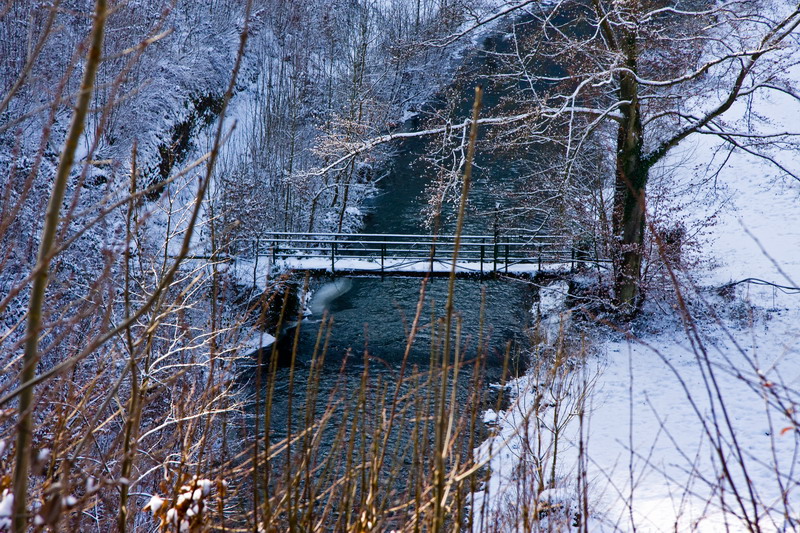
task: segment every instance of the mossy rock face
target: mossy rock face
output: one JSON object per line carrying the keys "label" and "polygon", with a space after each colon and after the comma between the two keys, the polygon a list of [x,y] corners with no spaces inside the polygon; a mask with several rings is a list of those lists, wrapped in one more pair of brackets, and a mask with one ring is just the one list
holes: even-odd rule
{"label": "mossy rock face", "polygon": [[285,317],[282,322],[284,329],[287,323],[295,322],[301,309],[300,294],[302,288],[300,282],[292,280],[278,282],[271,285],[266,292],[251,299],[248,305],[252,310],[254,316],[256,328],[275,334],[278,326],[281,321],[281,314],[284,308],[284,301],[286,301]]}
{"label": "mossy rock face", "polygon": [[[175,166],[184,162],[188,153],[193,146],[192,140],[195,135],[212,124],[222,111],[223,101],[223,96],[212,93],[192,96],[186,106],[191,110],[185,119],[174,124],[171,130],[168,142],[165,142],[158,146],[159,158],[157,165],[149,170],[150,180],[149,186],[167,180]],[[164,186],[153,189],[146,197],[151,201],[157,200],[164,191]]]}
{"label": "mossy rock face", "polygon": [[[302,289],[302,282],[290,279],[276,283],[249,305],[255,316],[254,327],[258,330],[267,332],[276,337],[278,359],[277,363],[279,367],[288,366],[291,362],[294,334],[298,316],[301,311],[300,293]],[[272,347],[268,347],[260,354],[264,363],[269,363],[272,353]],[[259,350],[255,350],[250,356],[255,359],[259,356]],[[281,321],[282,311],[285,315]],[[280,324],[281,330],[277,330]]]}
{"label": "mossy rock face", "polygon": [[224,97],[221,95],[210,93],[194,96],[191,99],[194,109],[195,118],[205,127],[209,126],[221,113],[224,101]]}

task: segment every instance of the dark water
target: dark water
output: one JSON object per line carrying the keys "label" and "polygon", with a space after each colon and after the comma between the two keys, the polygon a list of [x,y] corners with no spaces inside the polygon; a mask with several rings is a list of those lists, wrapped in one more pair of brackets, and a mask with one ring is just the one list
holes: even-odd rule
{"label": "dark water", "polygon": [[[278,369],[276,390],[273,402],[273,413],[281,423],[277,425],[273,434],[277,439],[285,435],[285,421],[289,388],[294,389],[294,406],[303,405],[307,378],[318,337],[324,342],[327,336],[327,347],[318,385],[324,398],[338,387],[340,391],[357,390],[368,353],[371,376],[385,383],[394,383],[399,379],[408,339],[415,317],[423,281],[418,278],[355,278],[347,280],[347,292],[327,303],[324,313],[333,319],[323,327],[320,315],[311,315],[300,323],[293,387],[289,385],[291,352],[297,330],[292,327],[279,343],[283,367]],[[524,332],[529,320],[529,309],[532,296],[527,286],[515,281],[460,281],[456,283],[455,308],[451,338],[460,345],[460,357],[464,368],[458,397],[463,400],[471,394],[472,363],[479,355],[485,369],[481,380],[482,386],[501,380],[507,350],[511,352],[510,373],[520,372],[523,361],[518,353],[528,342]],[[432,344],[438,356],[442,343],[448,280],[443,277],[425,281],[425,295],[414,341],[409,349],[404,377],[414,372],[423,373],[430,367]],[[312,298],[312,307],[322,303]],[[456,337],[457,324],[461,329],[460,337]],[[325,291],[325,284],[317,290]]]}
{"label": "dark water", "polygon": [[[338,359],[351,348],[356,358],[366,349],[373,356],[392,364],[403,356],[407,337],[416,313],[422,282],[419,278],[388,277],[384,279],[376,278],[353,278],[347,292],[327,304],[326,308],[333,318],[333,334],[330,340],[328,355]],[[455,316],[462,321],[462,341],[468,351],[475,351],[479,336],[482,300],[485,296],[484,313],[484,338],[489,340],[489,360],[491,365],[501,365],[507,341],[522,342],[521,329],[526,323],[529,298],[526,287],[507,281],[482,281],[459,280],[456,285]],[[444,316],[448,282],[446,278],[434,278],[426,283],[424,304],[411,357],[413,363],[423,365],[428,362],[433,326]],[[301,344],[307,347],[319,324],[313,315],[302,324]]]}

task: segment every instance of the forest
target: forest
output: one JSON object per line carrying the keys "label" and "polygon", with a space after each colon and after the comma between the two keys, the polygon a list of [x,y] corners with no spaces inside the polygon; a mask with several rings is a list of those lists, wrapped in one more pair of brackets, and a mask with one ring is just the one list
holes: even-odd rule
{"label": "forest", "polygon": [[800,4],[784,0],[0,0],[0,531],[520,531],[800,531],[800,329]]}

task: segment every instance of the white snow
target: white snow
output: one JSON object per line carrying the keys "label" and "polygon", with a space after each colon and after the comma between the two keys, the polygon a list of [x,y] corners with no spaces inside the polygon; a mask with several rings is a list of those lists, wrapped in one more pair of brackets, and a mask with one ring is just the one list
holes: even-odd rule
{"label": "white snow", "polygon": [[[800,292],[751,283],[736,284],[725,297],[715,290],[726,283],[753,278],[795,288],[800,280],[800,183],[781,176],[763,160],[740,154],[731,156],[717,177],[715,194],[708,194],[714,184],[699,184],[718,147],[710,137],[691,138],[666,162],[667,166],[686,160],[666,186],[682,193],[675,203],[688,202],[693,211],[718,212],[716,223],[708,228],[700,259],[714,266],[692,273],[700,291],[687,290],[697,320],[694,333],[683,325],[679,317],[654,311],[643,332],[632,331],[634,341],[613,333],[610,340],[599,340],[600,355],[588,360],[589,376],[597,376],[587,403],[587,418],[582,431],[574,417],[559,447],[558,483],[539,495],[519,495],[520,454],[536,390],[529,375],[515,383],[516,399],[510,410],[487,417],[497,423],[497,435],[477,450],[485,459],[492,448],[491,480],[475,498],[477,517],[486,498],[485,512],[506,518],[500,530],[521,530],[519,519],[508,518],[521,497],[542,502],[550,498],[550,490],[574,491],[580,435],[587,449],[585,461],[589,491],[589,531],[746,531],[745,514],[764,531],[797,531],[800,527],[800,484],[798,480],[800,437],[796,423],[800,392]],[[790,98],[759,96],[753,104],[766,118],[761,128],[791,132],[800,113],[800,104]],[[800,171],[797,154],[781,154],[781,162],[795,172]],[[527,427],[528,440],[535,438],[534,428]],[[800,80],[798,70],[790,74]]]}
{"label": "white snow", "polygon": [[568,284],[564,281],[559,281],[543,287],[539,288],[539,297],[537,302],[532,309],[532,314],[537,317],[546,318],[558,313],[564,308],[564,301],[568,292]]}
{"label": "white snow", "polygon": [[14,497],[13,493],[10,493],[8,489],[5,489],[0,498],[0,530],[10,530],[12,522]]}
{"label": "white snow", "polygon": [[253,334],[249,339],[242,344],[242,348],[244,352],[249,353],[269,347],[275,342],[276,338],[268,333],[260,331]]}
{"label": "white snow", "polygon": [[165,500],[157,495],[152,495],[150,499],[144,508],[144,510],[148,510],[155,516],[164,504]]}
{"label": "white snow", "polygon": [[[711,328],[707,336],[709,364],[691,350],[684,334],[668,332],[646,340],[650,346],[615,341],[607,344],[609,366],[599,380],[591,411],[590,452],[590,474],[596,493],[605,495],[597,503],[597,510],[605,513],[606,525],[614,524],[625,530],[656,531],[692,528],[715,532],[723,528],[726,515],[720,507],[721,496],[712,492],[722,475],[720,461],[709,440],[718,440],[712,417],[716,415],[722,431],[721,448],[728,461],[735,484],[745,498],[749,497],[744,480],[745,471],[737,464],[732,436],[736,436],[756,498],[776,515],[762,518],[762,526],[772,531],[781,527],[781,482],[788,487],[793,517],[798,517],[796,481],[790,482],[775,475],[791,476],[798,437],[789,420],[768,403],[773,393],[798,401],[797,392],[784,392],[783,384],[797,391],[800,349],[796,328],[798,313],[796,309],[772,315],[768,324],[732,331],[731,338],[716,338],[722,331]],[[706,385],[713,377],[719,386],[711,399],[706,392]],[[734,512],[738,507],[729,487],[725,500]],[[723,403],[732,423],[729,428],[724,420]],[[734,523],[730,530],[744,530],[744,524]],[[633,497],[632,514],[624,501]]]}
{"label": "white snow", "polygon": [[[720,298],[712,291],[699,293],[721,317],[700,319],[698,335],[707,349],[708,360],[698,359],[681,324],[665,324],[661,333],[640,336],[647,345],[618,341],[606,345],[608,367],[598,381],[591,418],[590,474],[600,495],[597,510],[605,513],[606,525],[625,530],[654,531],[697,529],[702,531],[745,530],[745,524],[731,515],[742,514],[728,482],[726,495],[711,492],[722,475],[721,462],[709,444],[715,437],[714,414],[722,427],[722,446],[736,487],[744,499],[755,498],[759,503],[759,522],[766,531],[795,530],[800,527],[800,494],[796,476],[797,429],[781,407],[796,409],[800,396],[800,293],[746,283],[737,286],[729,299]],[[699,285],[710,287],[752,278],[797,288],[800,272],[800,184],[789,178],[775,178],[776,170],[753,156],[733,155],[717,178],[725,191],[710,208],[721,211],[712,227],[703,253],[719,265],[699,275]],[[791,129],[792,118],[800,113],[799,103],[784,99],[755,102],[776,131]],[[713,149],[710,138],[695,143],[694,169],[706,164]],[[734,435],[743,455],[744,468],[737,464]],[[689,183],[693,177],[685,168],[676,181]],[[786,164],[796,172],[800,167],[793,153]],[[710,397],[705,388],[714,388],[712,377],[719,388]],[[752,517],[754,512],[751,504],[744,509]],[[723,404],[731,423],[727,428]],[[784,492],[789,504],[781,503]]]}
{"label": "white snow", "polygon": [[409,111],[405,111],[402,116],[400,120],[400,122],[404,123],[420,115],[418,114],[420,113]]}
{"label": "white snow", "polygon": [[[441,273],[451,272],[451,261],[432,261],[427,260],[399,258],[386,258],[382,268],[380,259],[361,259],[337,258],[332,266],[330,257],[317,256],[319,257],[291,258],[276,261],[276,265],[279,269],[304,271],[309,270],[339,271],[392,272],[424,273],[428,272]],[[498,272],[515,274],[534,273],[541,271],[552,271],[570,269],[562,263],[545,263],[540,266],[536,264],[511,264],[507,267],[498,264]],[[495,266],[492,262],[468,261],[459,261],[456,267],[456,273],[471,273],[475,274],[492,272]]]}
{"label": "white snow", "polygon": [[498,413],[492,409],[488,409],[484,412],[482,420],[486,424],[493,424],[497,422],[498,418]]}

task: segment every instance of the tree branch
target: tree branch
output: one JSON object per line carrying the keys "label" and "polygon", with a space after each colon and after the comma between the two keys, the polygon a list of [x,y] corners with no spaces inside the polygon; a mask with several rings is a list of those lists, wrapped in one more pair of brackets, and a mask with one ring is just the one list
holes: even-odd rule
{"label": "tree branch", "polygon": [[421,45],[427,47],[435,47],[439,48],[448,46],[483,26],[507,15],[535,3],[539,3],[539,0],[526,0],[519,4],[505,9],[495,13],[484,20],[480,20],[471,26],[446,38],[423,42]]}
{"label": "tree branch", "polygon": [[[88,52],[80,93],[61,155],[48,205],[38,253],[36,268],[38,272],[34,279],[29,302],[25,349],[19,379],[22,384],[34,378],[39,358],[38,347],[46,289],[48,282],[49,266],[52,258],[51,249],[56,245],[55,241],[67,185],[85,123],[93,92],[96,74],[101,61],[107,9],[106,0],[96,0],[90,47]],[[21,391],[19,401],[14,478],[13,529],[14,533],[23,533],[27,528],[27,510],[28,480],[30,465],[30,447],[33,425],[32,415],[33,401],[33,387],[27,387]]]}
{"label": "tree branch", "polygon": [[696,132],[730,109],[741,93],[744,82],[762,56],[768,51],[773,49],[797,28],[800,23],[800,9],[796,9],[788,15],[762,38],[760,47],[750,55],[741,68],[725,100],[716,107],[694,123],[682,129],[670,138],[660,144],[656,149],[652,151],[643,158],[646,165],[650,167],[658,161],[673,147],[690,135]]}

